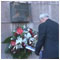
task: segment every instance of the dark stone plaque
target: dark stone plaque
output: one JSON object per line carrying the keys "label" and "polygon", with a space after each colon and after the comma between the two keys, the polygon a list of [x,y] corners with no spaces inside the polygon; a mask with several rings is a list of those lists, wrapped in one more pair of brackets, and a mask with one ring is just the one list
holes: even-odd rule
{"label": "dark stone plaque", "polygon": [[26,19],[29,17],[29,8],[30,4],[26,3],[13,2],[11,2],[10,5],[10,10],[11,22],[16,22],[14,23],[21,22],[30,22]]}

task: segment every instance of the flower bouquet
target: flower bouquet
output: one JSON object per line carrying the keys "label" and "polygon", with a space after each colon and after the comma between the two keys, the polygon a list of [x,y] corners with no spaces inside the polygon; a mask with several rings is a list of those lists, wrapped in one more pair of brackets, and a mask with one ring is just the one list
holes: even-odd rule
{"label": "flower bouquet", "polygon": [[9,45],[7,48],[6,53],[10,53],[13,57],[13,58],[17,59],[16,58],[20,59],[27,58],[31,53],[35,51],[35,48],[37,40],[37,32],[32,29],[27,27],[24,25],[21,27],[17,27],[16,30],[13,30],[13,35],[5,39],[3,43],[8,43]]}

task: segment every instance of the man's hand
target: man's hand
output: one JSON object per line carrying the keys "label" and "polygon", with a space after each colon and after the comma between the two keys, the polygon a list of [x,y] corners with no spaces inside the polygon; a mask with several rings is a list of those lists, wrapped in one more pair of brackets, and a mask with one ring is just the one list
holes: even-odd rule
{"label": "man's hand", "polygon": [[35,54],[39,56],[39,53],[35,52]]}

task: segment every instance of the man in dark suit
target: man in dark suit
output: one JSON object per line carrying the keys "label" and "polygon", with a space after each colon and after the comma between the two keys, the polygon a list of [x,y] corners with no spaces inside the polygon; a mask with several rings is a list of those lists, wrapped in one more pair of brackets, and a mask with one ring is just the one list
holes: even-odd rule
{"label": "man in dark suit", "polygon": [[38,55],[39,55],[40,50],[41,52],[42,45],[44,48],[42,52],[42,59],[58,59],[59,57],[59,27],[58,23],[54,22],[55,21],[50,20],[47,14],[42,14],[40,15],[40,19],[41,25],[40,23],[39,27],[38,31],[39,29],[38,34],[38,41],[36,45],[35,54]]}

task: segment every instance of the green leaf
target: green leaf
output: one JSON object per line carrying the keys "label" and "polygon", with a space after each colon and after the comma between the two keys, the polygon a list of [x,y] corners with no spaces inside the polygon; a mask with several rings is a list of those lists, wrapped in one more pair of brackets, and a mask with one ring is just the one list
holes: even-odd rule
{"label": "green leaf", "polygon": [[12,36],[8,37],[1,43],[10,43],[11,40],[10,39]]}
{"label": "green leaf", "polygon": [[10,53],[10,49],[8,48],[6,48],[5,51],[6,54]]}
{"label": "green leaf", "polygon": [[26,51],[26,49],[23,49],[19,51],[20,52],[16,54],[12,54],[13,58],[16,59],[24,59],[28,58],[29,55],[30,57],[31,52]]}

